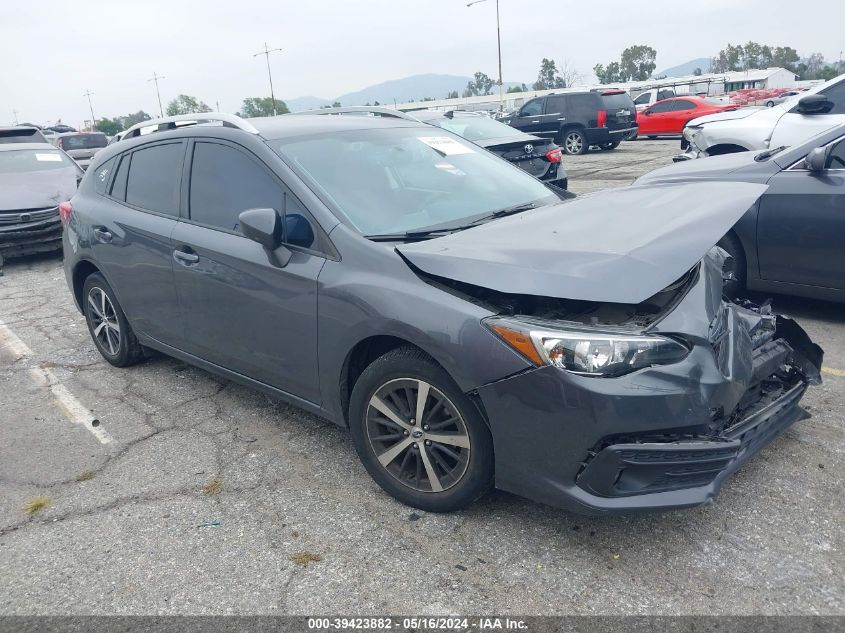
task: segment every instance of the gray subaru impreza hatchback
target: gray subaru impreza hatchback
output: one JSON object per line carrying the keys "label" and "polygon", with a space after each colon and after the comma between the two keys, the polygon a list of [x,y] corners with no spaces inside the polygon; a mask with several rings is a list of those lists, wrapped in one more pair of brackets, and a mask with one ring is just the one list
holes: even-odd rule
{"label": "gray subaru impreza hatchback", "polygon": [[384,490],[406,504],[434,512],[461,509],[494,487],[571,510],[599,514],[695,506],[713,499],[724,480],[786,428],[807,416],[799,403],[808,385],[819,382],[822,352],[794,321],[746,301],[730,302],[722,294],[723,251],[713,246],[765,191],[764,184],[724,183],[641,186],[567,200],[517,168],[449,132],[411,121],[367,116],[287,116],[248,120],[212,113],[145,122],[97,155],[74,198],[61,205],[66,277],[100,354],[115,367],[130,366],[154,349],[278,397],[347,428],[364,467]]}

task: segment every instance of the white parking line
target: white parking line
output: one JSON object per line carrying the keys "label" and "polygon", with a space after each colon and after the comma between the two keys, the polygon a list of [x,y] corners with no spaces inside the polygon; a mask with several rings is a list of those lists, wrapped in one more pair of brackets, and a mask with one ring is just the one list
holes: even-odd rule
{"label": "white parking line", "polygon": [[[51,369],[38,366],[29,368],[28,372],[31,378],[39,385],[50,389],[56,402],[63,411],[68,419],[74,424],[82,426],[91,433],[100,443],[105,444],[111,443],[113,439],[107,431],[101,427],[98,419],[86,408],[75,397],[58,379]],[[0,320],[0,346],[7,348],[16,356],[16,360],[23,360],[33,356],[33,351],[9,328]]]}

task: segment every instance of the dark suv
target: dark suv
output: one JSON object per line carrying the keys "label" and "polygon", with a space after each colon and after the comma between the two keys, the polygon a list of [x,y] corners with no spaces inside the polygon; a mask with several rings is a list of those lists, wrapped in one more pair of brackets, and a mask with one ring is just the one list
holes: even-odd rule
{"label": "dark suv", "polygon": [[553,190],[513,165],[451,132],[419,122],[386,117],[289,115],[246,120],[227,114],[185,115],[215,124],[166,129],[185,117],[141,123],[166,131],[128,137],[98,152],[75,197],[61,205],[66,277],[98,350],[113,366],[131,366],[149,347],[280,398],[348,428],[359,457],[376,482],[402,502],[427,510],[446,511],[466,506],[493,486],[582,512],[603,513],[690,506],[712,500],[723,481],[782,431],[806,416],[799,402],[808,384],[819,382],[822,352],[795,323],[760,306],[722,299],[723,252],[712,247],[767,188],[757,183],[717,183],[627,187],[563,202]]}
{"label": "dark suv", "polygon": [[622,141],[637,130],[635,106],[629,94],[621,90],[605,90],[552,94],[530,100],[518,111],[502,121],[526,133],[553,139],[568,154],[584,154],[592,146],[597,146],[603,150],[614,150]]}

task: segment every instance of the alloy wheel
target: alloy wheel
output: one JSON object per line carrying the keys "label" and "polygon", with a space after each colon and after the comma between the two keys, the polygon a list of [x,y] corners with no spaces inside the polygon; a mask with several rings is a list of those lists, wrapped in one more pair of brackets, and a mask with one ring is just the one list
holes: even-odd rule
{"label": "alloy wheel", "polygon": [[370,399],[365,416],[367,438],[377,460],[390,475],[404,485],[421,492],[442,492],[457,484],[466,472],[470,455],[470,439],[465,422],[455,406],[443,392],[423,380],[408,378],[390,380],[376,390]]}
{"label": "alloy wheel", "polygon": [[566,136],[565,141],[565,147],[568,153],[573,154],[577,154],[581,152],[583,147],[583,141],[580,134],[576,133],[571,133]]}
{"label": "alloy wheel", "polygon": [[108,295],[100,288],[95,286],[88,292],[88,301],[90,309],[90,316],[92,323],[92,332],[103,350],[114,356],[120,352],[120,324],[115,309]]}

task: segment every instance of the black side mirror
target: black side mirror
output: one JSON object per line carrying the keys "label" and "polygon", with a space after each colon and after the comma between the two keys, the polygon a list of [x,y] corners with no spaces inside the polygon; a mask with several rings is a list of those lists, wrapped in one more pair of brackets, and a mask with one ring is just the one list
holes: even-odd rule
{"label": "black side mirror", "polygon": [[647,109],[646,109],[641,113],[647,116],[649,116],[652,114],[651,110]]}
{"label": "black side mirror", "polygon": [[817,173],[821,173],[826,169],[830,152],[833,146],[826,147],[817,147],[810,151],[804,162],[806,167],[810,172]]}
{"label": "black side mirror", "polygon": [[833,109],[835,104],[824,95],[818,94],[806,96],[800,99],[796,108],[796,111],[801,114],[825,114],[829,112]]}

